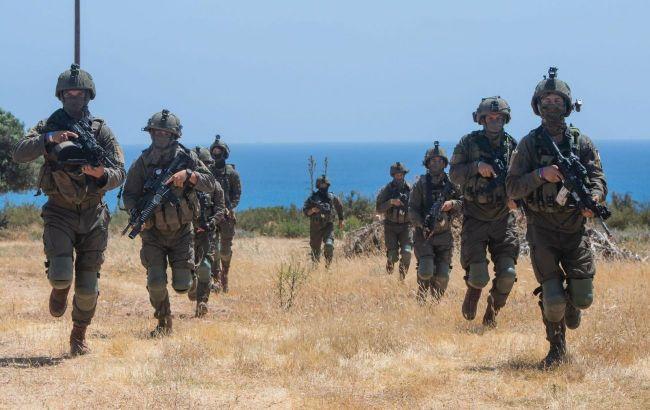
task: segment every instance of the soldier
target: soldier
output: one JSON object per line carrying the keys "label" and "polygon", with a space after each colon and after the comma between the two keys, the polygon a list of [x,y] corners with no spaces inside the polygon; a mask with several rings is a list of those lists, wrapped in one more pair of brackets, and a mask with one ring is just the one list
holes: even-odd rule
{"label": "soldier", "polygon": [[399,261],[400,280],[404,279],[410,265],[413,238],[408,215],[408,204],[411,187],[404,179],[409,170],[398,161],[390,167],[390,174],[393,180],[381,189],[377,197],[376,204],[376,211],[384,215],[384,238],[387,258],[386,269],[387,273],[392,274],[395,263]]}
{"label": "soldier", "polygon": [[305,202],[303,208],[303,213],[310,218],[310,237],[311,257],[313,262],[317,264],[320,260],[321,250],[321,244],[324,244],[324,252],[326,267],[329,267],[332,261],[334,252],[334,224],[335,212],[338,217],[338,223],[339,229],[343,229],[344,221],[343,207],[339,198],[328,191],[331,184],[328,178],[324,174],[316,179],[316,186],[317,190],[310,195]]}
{"label": "soldier", "polygon": [[[216,188],[211,195],[205,192],[197,191],[198,202],[201,207],[199,217],[194,220],[194,244],[195,262],[194,279],[188,295],[189,299],[196,301],[196,317],[203,317],[207,312],[207,304],[212,285],[211,268],[215,262],[216,246],[216,226],[223,221],[225,213],[224,193],[219,183],[216,183]],[[209,168],[215,163],[208,148],[196,147],[195,151],[198,157],[205,166]]]}
{"label": "soldier", "polygon": [[192,283],[192,272],[194,268],[193,230],[192,221],[198,216],[200,211],[196,191],[212,193],[216,186],[214,178],[207,167],[202,164],[194,152],[182,146],[178,141],[181,136],[181,123],[177,116],[165,109],[151,116],[143,130],[149,132],[152,143],[130,167],[124,189],[124,203],[127,210],[137,209],[145,191],[146,182],[163,172],[179,154],[190,157],[186,168],[177,171],[164,183],[173,186],[172,192],[179,203],[164,202],[157,207],[152,218],[146,223],[142,232],[141,262],[147,271],[147,288],[151,304],[155,310],[154,316],[158,319],[158,324],[151,333],[151,337],[170,334],[172,330],[172,320],[170,304],[167,288],[167,264],[171,265],[173,289],[178,293],[187,293]]}
{"label": "soldier", "polygon": [[589,307],[593,300],[593,278],[595,274],[594,262],[585,231],[585,219],[594,216],[589,209],[581,209],[572,199],[561,204],[562,181],[564,177],[555,164],[557,160],[549,145],[545,144],[549,135],[565,156],[573,153],[586,169],[587,177],[586,184],[590,189],[593,200],[597,203],[605,201],[607,187],[598,152],[590,139],[578,129],[566,125],[565,119],[573,109],[570,88],[566,83],[556,78],[556,68],[550,68],[548,77],[537,85],[531,103],[533,112],[541,117],[541,126],[533,130],[522,139],[513,156],[507,179],[507,190],[510,197],[525,199],[527,222],[527,238],[531,246],[531,260],[536,279],[542,285],[536,291],[541,299],[539,303],[550,347],[548,354],[541,365],[546,368],[565,360],[567,352],[565,338],[566,328],[575,329],[580,325],[581,310]]}
{"label": "soldier", "polygon": [[[44,225],[43,239],[48,279],[53,288],[49,300],[49,310],[52,316],[59,317],[65,313],[67,306],[67,297],[74,277],[75,289],[72,304],[73,327],[70,337],[70,349],[73,356],[89,352],[85,339],[86,330],[95,313],[98,295],[98,280],[107,245],[110,214],[103,198],[105,193],[121,185],[125,177],[123,153],[112,131],[102,119],[93,117],[88,110],[88,104],[96,95],[95,86],[91,75],[74,64],[60,75],[57,82],[55,96],[62,102],[63,108],[55,111],[48,119],[40,121],[14,148],[13,157],[16,162],[28,162],[44,156],[38,186],[49,197],[42,210]],[[80,136],[70,130],[75,123],[91,127],[92,133],[98,145],[105,150],[114,166],[103,163],[96,167],[89,165],[75,165],[74,155],[79,153],[79,148],[75,141]]]}
{"label": "soldier", "polygon": [[220,135],[217,135],[210,149],[214,164],[210,169],[217,182],[219,182],[224,192],[226,209],[225,217],[218,225],[217,235],[216,239],[218,244],[217,258],[212,266],[212,275],[216,281],[215,290],[221,290],[225,293],[228,293],[228,276],[232,259],[232,244],[235,233],[236,218],[235,209],[239,204],[241,196],[241,186],[240,177],[233,164],[226,164],[226,159],[228,159],[230,152],[229,146],[220,140]]}
{"label": "soldier", "polygon": [[412,189],[408,206],[408,215],[415,229],[415,250],[418,257],[417,279],[418,287],[418,301],[423,302],[429,290],[433,298],[437,300],[444,295],[449,281],[449,276],[453,251],[453,239],[451,231],[451,214],[460,211],[462,204],[458,190],[450,180],[444,170],[448,164],[444,149],[440,148],[439,142],[435,141],[434,148],[427,150],[423,162],[427,173],[419,177]]}
{"label": "soldier", "polygon": [[486,248],[490,251],[495,277],[492,283],[483,320],[484,325],[494,327],[499,310],[504,307],[516,280],[515,265],[518,257],[519,247],[516,231],[516,218],[512,210],[516,209],[516,204],[506,195],[505,184],[505,177],[511,154],[516,146],[516,141],[503,129],[510,119],[510,106],[501,96],[482,98],[482,100],[472,118],[484,128],[464,136],[456,146],[451,160],[450,177],[453,182],[460,186],[463,197],[464,218],[461,235],[461,264],[466,273],[465,279],[467,288],[462,307],[463,316],[468,320],[474,320],[482,290],[488,283],[490,278],[486,256]]}

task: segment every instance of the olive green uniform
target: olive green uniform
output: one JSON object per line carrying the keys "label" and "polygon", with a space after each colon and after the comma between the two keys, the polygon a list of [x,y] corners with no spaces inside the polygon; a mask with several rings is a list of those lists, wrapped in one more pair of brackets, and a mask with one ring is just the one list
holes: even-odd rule
{"label": "olive green uniform", "polygon": [[[418,274],[419,296],[423,297],[428,288],[434,297],[442,296],[447,288],[451,266],[451,260],[453,252],[453,237],[451,231],[451,215],[455,212],[460,212],[462,205],[461,196],[458,190],[444,172],[434,175],[428,172],[418,178],[411,191],[408,209],[408,214],[411,222],[415,228],[415,252],[418,257]],[[434,202],[439,200],[446,201],[452,201],[452,210],[441,212],[439,218],[436,222],[431,233],[424,231],[425,220]]]}
{"label": "olive green uniform", "polygon": [[156,170],[162,170],[170,164],[179,151],[183,150],[191,157],[187,168],[194,171],[197,177],[196,185],[182,189],[174,186],[173,191],[179,201],[178,207],[168,202],[158,207],[150,221],[146,223],[142,232],[141,262],[147,271],[147,287],[151,303],[155,310],[155,317],[159,319],[170,315],[171,311],[167,289],[167,264],[171,265],[172,277],[172,288],[179,293],[186,293],[192,284],[192,272],[195,265],[193,243],[193,230],[192,221],[199,215],[199,206],[195,190],[212,193],[216,186],[214,178],[207,167],[201,163],[195,153],[174,142],[162,152],[149,146],[130,167],[124,189],[124,205],[129,210],[135,208],[142,196],[145,182],[156,174]]}
{"label": "olive green uniform", "polygon": [[224,193],[219,183],[216,183],[216,187],[212,194],[201,192],[197,192],[197,196],[201,209],[199,217],[194,222],[194,241],[195,263],[195,273],[197,281],[197,301],[207,303],[209,296],[211,281],[211,267],[215,263],[216,255],[216,228],[223,219],[225,214],[225,210]]}
{"label": "olive green uniform", "polygon": [[[413,238],[411,226],[408,214],[408,204],[411,187],[408,183],[398,184],[393,180],[381,189],[376,200],[376,211],[384,216],[384,240],[386,248],[386,254],[389,267],[399,261],[400,276],[403,278],[409,269],[413,244]],[[400,199],[404,205],[398,207],[391,204],[391,199]]]}
{"label": "olive green uniform", "polygon": [[[522,139],[513,156],[507,179],[507,190],[511,197],[525,199],[527,222],[527,236],[531,249],[531,260],[536,279],[541,285],[541,305],[548,332],[564,333],[564,319],[568,301],[573,308],[586,309],[593,303],[593,278],[595,274],[595,266],[585,230],[585,218],[574,202],[569,201],[563,206],[556,202],[556,198],[561,188],[562,183],[550,183],[540,177],[539,169],[555,163],[555,157],[542,141],[542,127],[538,127]],[[588,174],[587,186],[591,189],[592,194],[603,200],[607,193],[607,187],[598,152],[590,139],[575,128],[570,128],[565,131],[564,140],[557,146],[565,156],[573,152],[585,167]],[[547,334],[549,341],[553,342],[554,334]]]}
{"label": "olive green uniform", "polygon": [[212,174],[223,189],[226,210],[224,218],[218,223],[215,238],[218,249],[217,248],[215,263],[212,264],[212,275],[216,278],[218,277],[223,288],[227,289],[228,274],[232,258],[232,245],[235,234],[236,219],[235,208],[239,205],[242,189],[240,177],[233,164],[227,164],[223,167],[219,168],[215,165],[210,167]]}
{"label": "olive green uniform", "polygon": [[489,163],[495,160],[505,161],[506,166],[516,146],[515,140],[505,132],[490,138],[483,129],[464,136],[456,146],[451,160],[450,175],[451,180],[462,188],[464,220],[461,235],[461,265],[466,272],[465,280],[468,286],[478,290],[484,288],[490,281],[486,248],[490,252],[495,274],[490,294],[497,310],[504,306],[508,296],[516,280],[515,266],[519,251],[519,244],[516,231],[516,222],[514,213],[509,209],[504,176],[499,179],[482,177],[478,172],[478,161]]}
{"label": "olive green uniform", "polygon": [[[343,206],[339,198],[335,195],[329,192],[325,195],[316,190],[305,202],[303,208],[303,213],[310,218],[310,239],[311,257],[314,262],[319,262],[321,253],[321,245],[323,245],[323,251],[327,266],[332,262],[334,251],[334,226],[335,212],[340,222],[344,220]],[[318,203],[324,203],[329,204],[329,212],[320,212],[310,215],[307,212]]]}
{"label": "olive green uniform", "polygon": [[43,238],[48,280],[55,289],[66,289],[71,285],[74,276],[75,294],[73,300],[72,320],[77,325],[87,326],[94,316],[99,288],[98,281],[108,240],[108,226],[110,219],[110,214],[103,198],[105,193],[121,185],[125,178],[124,161],[122,151],[113,133],[102,119],[89,117],[92,121],[92,129],[97,142],[117,164],[116,168],[106,167],[104,176],[98,179],[82,173],[79,166],[59,165],[53,152],[54,144],[46,142],[46,133],[55,131],[66,130],[65,123],[71,119],[63,109],[59,109],[47,119],[39,122],[14,148],[13,157],[16,162],[30,162],[43,155],[45,160],[40,172],[38,187],[49,197],[41,213],[44,223]]}

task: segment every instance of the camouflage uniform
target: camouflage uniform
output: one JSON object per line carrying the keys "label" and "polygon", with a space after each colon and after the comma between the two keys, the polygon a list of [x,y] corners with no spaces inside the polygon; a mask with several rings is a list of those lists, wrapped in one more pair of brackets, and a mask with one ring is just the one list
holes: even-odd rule
{"label": "camouflage uniform", "polygon": [[193,187],[188,181],[183,189],[173,186],[172,191],[179,201],[178,207],[168,201],[157,208],[153,216],[145,225],[141,234],[142,246],[140,253],[141,261],[147,272],[147,287],[151,303],[155,311],[154,315],[159,321],[158,327],[152,334],[171,331],[171,311],[167,287],[167,264],[171,265],[173,289],[179,293],[187,293],[191,286],[194,263],[193,234],[192,221],[198,216],[200,211],[196,191],[212,193],[216,186],[214,178],[207,167],[200,161],[195,153],[179,144],[177,140],[180,136],[180,122],[175,115],[165,110],[154,115],[143,130],[163,129],[172,131],[174,136],[171,142],[162,147],[157,147],[153,144],[142,153],[129,169],[124,189],[124,204],[128,211],[137,207],[142,197],[146,181],[155,176],[160,170],[164,170],[180,152],[184,151],[191,159],[186,169],[193,171],[198,180]]}
{"label": "camouflage uniform", "polygon": [[[224,220],[225,208],[224,193],[219,183],[216,183],[216,187],[213,193],[197,192],[198,201],[201,208],[199,216],[194,222],[194,247],[195,259],[194,282],[188,294],[189,299],[197,301],[196,316],[201,317],[207,313],[207,304],[212,283],[211,268],[214,263],[216,255],[216,226]],[[202,162],[209,168],[214,163],[208,149],[196,147],[195,151]]]}
{"label": "camouflage uniform", "polygon": [[[538,83],[532,102],[534,112],[543,118],[542,126],[535,129],[522,139],[513,156],[507,179],[508,194],[514,198],[524,199],[527,219],[527,236],[531,249],[531,261],[536,278],[541,286],[536,292],[540,298],[540,306],[550,347],[549,353],[542,365],[548,366],[564,359],[566,352],[565,332],[567,327],[574,329],[580,325],[580,309],[587,309],[593,302],[593,278],[595,274],[595,266],[585,230],[585,218],[574,201],[570,200],[561,206],[556,200],[562,187],[562,182],[552,183],[543,178],[542,168],[555,164],[556,158],[543,142],[542,133],[547,132],[556,139],[558,147],[565,156],[573,152],[587,170],[588,178],[586,184],[598,201],[604,201],[607,193],[607,186],[598,152],[590,139],[576,128],[564,125],[564,117],[569,115],[572,110],[570,88],[563,81],[555,79],[555,73],[551,71],[551,78]],[[549,93],[560,95],[566,104],[560,121],[544,114],[540,99]]]}
{"label": "camouflage uniform", "polygon": [[[66,311],[68,293],[74,277],[75,290],[73,300],[72,318],[74,325],[70,340],[72,354],[86,353],[85,331],[94,316],[98,294],[98,281],[108,239],[109,210],[103,199],[105,193],[121,185],[125,177],[123,153],[113,133],[103,120],[90,116],[86,105],[83,109],[85,121],[89,121],[96,141],[118,165],[114,168],[106,166],[104,175],[99,179],[82,173],[78,165],[63,165],[57,161],[57,154],[75,146],[71,142],[53,143],[51,137],[53,132],[68,130],[70,121],[74,121],[65,108],[55,111],[48,119],[40,121],[14,148],[13,157],[16,162],[28,162],[44,156],[38,183],[39,187],[48,197],[41,214],[44,224],[43,241],[46,258],[47,276],[53,288],[50,298],[50,313],[57,318]],[[86,96],[88,100],[95,98],[95,87],[89,74],[73,65],[71,69],[60,75],[55,94],[63,102],[63,91],[73,89],[87,90]]]}
{"label": "camouflage uniform", "polygon": [[[516,146],[516,141],[501,128],[500,132],[490,133],[486,129],[475,131],[463,137],[455,148],[451,161],[450,179],[461,187],[463,198],[464,218],[461,236],[461,265],[466,272],[465,278],[467,289],[463,306],[463,316],[471,321],[475,316],[482,289],[487,285],[490,279],[486,249],[490,252],[495,275],[489,295],[487,308],[483,320],[484,325],[495,325],[496,314],[504,306],[516,280],[515,267],[519,251],[519,245],[516,230],[516,215],[509,209],[505,186],[505,173],[510,157]],[[510,108],[501,97],[490,97],[482,100],[474,116],[475,121],[485,126],[485,116],[491,112],[505,114],[505,124],[510,120]],[[478,171],[479,162],[487,163],[496,168],[495,162],[500,160],[504,167],[502,175],[485,179]]]}
{"label": "camouflage uniform", "polygon": [[[303,208],[303,213],[310,218],[310,243],[312,260],[316,263],[320,262],[321,248],[321,244],[323,244],[326,266],[330,265],[333,258],[334,250],[334,226],[333,222],[336,214],[340,222],[344,221],[343,206],[339,198],[335,195],[326,191],[318,190],[310,195],[305,202]],[[320,206],[323,206],[327,210],[308,215],[309,209]],[[317,179],[316,185],[325,184],[330,185],[329,180],[323,175]]]}
{"label": "camouflage uniform", "polygon": [[[411,227],[408,216],[408,204],[411,186],[404,181],[393,180],[381,189],[377,197],[376,202],[376,211],[384,216],[384,238],[386,249],[387,263],[386,268],[388,273],[392,273],[394,264],[399,261],[399,265],[400,279],[403,279],[408,271],[410,264],[413,240]],[[398,173],[405,175],[409,171],[399,162],[391,166],[391,177]],[[395,206],[390,203],[394,199],[401,199],[402,206]]]}
{"label": "camouflage uniform", "polygon": [[[229,156],[230,150],[227,144],[220,141],[220,137],[218,135],[214,143],[211,145],[210,150],[215,160],[214,165],[209,167],[217,182],[219,182],[224,192],[226,209],[225,218],[218,224],[218,228],[216,232],[216,239],[218,246],[217,258],[212,266],[212,276],[219,281],[219,288],[227,293],[228,291],[228,276],[232,259],[232,245],[235,234],[236,219],[235,208],[239,205],[242,189],[240,177],[233,164],[226,164],[225,161]],[[213,151],[217,147],[221,149],[224,154],[222,158],[215,157]]]}
{"label": "camouflage uniform", "polygon": [[[462,205],[461,196],[456,187],[449,179],[443,168],[438,172],[427,171],[427,173],[419,177],[412,189],[408,206],[409,217],[415,229],[415,252],[418,257],[417,281],[418,285],[418,299],[422,301],[426,296],[427,291],[431,292],[432,296],[437,299],[443,295],[448,285],[453,251],[453,237],[451,231],[451,215],[461,210]],[[439,200],[443,203],[447,201],[452,201],[452,207],[449,211],[441,212],[432,229],[425,227],[425,221],[434,203]],[[428,169],[429,160],[435,157],[442,157],[446,167],[447,160],[444,151],[436,142],[435,148],[429,149],[426,154],[423,163]]]}

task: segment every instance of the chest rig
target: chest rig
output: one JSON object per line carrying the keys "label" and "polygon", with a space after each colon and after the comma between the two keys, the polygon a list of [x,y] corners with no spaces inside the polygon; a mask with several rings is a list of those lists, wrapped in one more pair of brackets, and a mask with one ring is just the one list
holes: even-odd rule
{"label": "chest rig", "polygon": [[468,150],[467,162],[483,162],[492,166],[497,176],[490,178],[484,178],[478,173],[468,178],[463,187],[463,195],[465,199],[470,202],[475,202],[479,204],[492,204],[505,205],[507,202],[507,197],[505,189],[505,179],[511,154],[516,146],[514,139],[508,134],[504,132],[504,136],[498,147],[494,148],[483,131],[476,131],[471,134]]}
{"label": "chest rig", "polygon": [[397,206],[391,206],[388,210],[386,215],[386,219],[391,222],[398,223],[408,223],[408,205],[410,194],[411,189],[407,183],[404,183],[403,186],[399,187],[392,183],[391,182],[390,189],[390,199],[398,199],[402,202],[403,206],[395,207]]}
{"label": "chest rig", "polygon": [[230,176],[232,172],[232,165],[226,164],[223,169],[213,168],[213,174],[216,180],[221,186],[224,192],[224,197],[226,208],[231,211],[232,205],[230,198],[231,193]]}
{"label": "chest rig", "polygon": [[[570,196],[564,205],[560,205],[556,200],[562,188],[562,182],[553,183],[545,181],[542,185],[532,192],[526,199],[526,204],[532,209],[539,212],[553,213],[565,211],[569,208],[577,208],[575,203]],[[552,152],[546,146],[542,140],[542,128],[535,129],[534,144],[534,150],[535,154],[531,165],[532,169],[537,169],[556,164],[556,159]],[[580,158],[579,146],[580,132],[577,128],[570,127],[566,129],[563,141],[557,145],[562,154],[566,156],[571,153],[576,155]]]}

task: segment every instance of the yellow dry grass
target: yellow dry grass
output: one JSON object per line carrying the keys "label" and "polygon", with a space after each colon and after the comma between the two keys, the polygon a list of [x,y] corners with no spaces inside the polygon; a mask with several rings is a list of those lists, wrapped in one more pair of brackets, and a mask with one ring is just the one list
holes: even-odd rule
{"label": "yellow dry grass", "polygon": [[0,241],[0,407],[143,407],[346,408],[441,408],[650,408],[649,265],[640,263],[599,263],[594,306],[585,312],[582,327],[567,334],[573,362],[548,373],[537,370],[536,364],[546,353],[547,345],[535,297],[531,293],[536,286],[528,258],[522,258],[518,267],[519,279],[495,330],[485,330],[478,319],[467,323],[459,312],[464,292],[463,274],[455,260],[449,291],[441,303],[419,306],[414,299],[415,279],[412,269],[404,285],[383,272],[383,258],[337,259],[329,272],[322,268],[310,271],[290,310],[279,308],[277,272],[281,264],[307,258],[307,241],[247,237],[236,242],[230,294],[211,297],[209,315],[204,319],[193,319],[193,304],[183,295],[172,295],[175,331],[172,337],[151,340],[146,336],[155,323],[145,287],[145,275],[138,256],[139,242],[115,237],[111,240],[102,274],[100,299],[96,316],[89,330],[90,355],[67,359],[70,313],[59,319],[50,318],[47,308],[49,285],[43,273],[42,243],[30,239]]}

